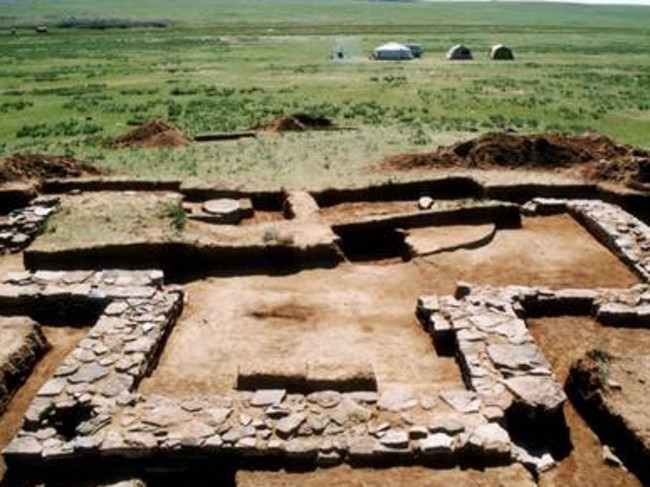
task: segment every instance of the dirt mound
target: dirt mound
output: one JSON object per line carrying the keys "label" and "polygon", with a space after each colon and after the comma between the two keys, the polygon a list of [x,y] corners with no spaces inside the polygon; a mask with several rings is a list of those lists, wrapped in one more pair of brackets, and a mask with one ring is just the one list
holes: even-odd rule
{"label": "dirt mound", "polygon": [[116,145],[124,147],[141,147],[168,148],[184,146],[189,144],[192,141],[170,124],[162,120],[157,119],[143,124],[116,139]]}
{"label": "dirt mound", "polygon": [[43,154],[15,154],[5,159],[0,161],[0,183],[34,179],[63,178],[103,174],[103,171],[89,164],[71,157],[59,156],[54,156]]}
{"label": "dirt mound", "polygon": [[485,169],[504,168],[519,169],[526,168],[560,170],[576,167],[579,174],[590,179],[620,182],[627,182],[633,179],[649,180],[643,168],[648,166],[650,153],[642,149],[617,144],[607,136],[593,133],[577,136],[565,136],[557,134],[542,134],[524,135],[509,133],[489,133],[470,140],[439,148],[432,152],[399,154],[386,158],[381,164],[383,168],[405,170],[416,168],[445,168],[452,167]]}
{"label": "dirt mound", "polygon": [[332,121],[325,117],[318,117],[303,113],[297,113],[289,115],[277,117],[259,126],[254,128],[254,130],[261,130],[273,132],[291,132],[324,129],[332,127]]}

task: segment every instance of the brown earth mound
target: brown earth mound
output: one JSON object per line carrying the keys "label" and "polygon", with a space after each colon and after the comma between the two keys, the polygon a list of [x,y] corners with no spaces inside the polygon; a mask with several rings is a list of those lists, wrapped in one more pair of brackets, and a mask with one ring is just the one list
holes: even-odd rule
{"label": "brown earth mound", "polygon": [[259,126],[254,128],[254,130],[261,130],[273,132],[278,132],[303,131],[330,128],[333,124],[329,118],[313,116],[303,113],[297,113],[289,115],[277,117]]}
{"label": "brown earth mound", "polygon": [[126,134],[116,139],[116,145],[124,147],[141,147],[168,148],[184,146],[189,144],[192,141],[170,124],[162,120],[158,119],[144,124],[137,127]]}
{"label": "brown earth mound", "polygon": [[396,154],[387,158],[381,163],[382,168],[405,170],[417,168],[448,168],[452,167],[486,169],[502,168],[519,169],[525,168],[561,170],[577,166],[579,174],[590,179],[620,182],[627,182],[634,179],[646,180],[640,167],[647,166],[650,153],[642,149],[617,144],[607,136],[593,133],[577,136],[565,136],[557,134],[543,134],[523,135],[508,133],[489,133],[470,140],[439,148],[434,152]]}
{"label": "brown earth mound", "polygon": [[0,161],[0,183],[34,179],[63,178],[103,174],[102,170],[72,157],[58,156],[54,156],[43,154],[15,154],[5,159]]}

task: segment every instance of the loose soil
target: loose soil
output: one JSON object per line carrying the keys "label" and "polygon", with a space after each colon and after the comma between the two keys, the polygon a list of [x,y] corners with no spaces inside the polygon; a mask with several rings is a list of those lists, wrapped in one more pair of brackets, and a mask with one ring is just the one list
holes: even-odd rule
{"label": "loose soil", "polygon": [[562,287],[629,286],[639,281],[630,271],[568,216],[524,219],[524,229],[499,231],[492,243],[478,249],[445,253],[405,263],[393,261],[367,265],[344,264],[332,270],[312,270],[286,276],[255,276],[207,279],[186,285],[190,301],[169,339],[156,370],[140,387],[143,392],[183,396],[227,390],[234,387],[237,367],[241,359],[307,361],[317,359],[340,363],[364,360],[373,364],[380,390],[394,387],[433,391],[461,385],[459,370],[453,359],[438,357],[427,335],[415,319],[413,310],[418,296],[425,294],[452,294],[457,280],[497,285],[518,284]]}
{"label": "loose soil", "polygon": [[303,113],[295,113],[289,115],[277,117],[259,126],[253,128],[253,130],[257,130],[280,133],[283,132],[301,132],[305,131],[331,128],[333,124],[328,118],[315,116]]}
{"label": "loose soil", "polygon": [[91,165],[83,161],[67,156],[57,156],[45,154],[15,154],[0,161],[0,184],[19,181],[40,180],[51,178],[64,178],[103,174],[105,171]]}
{"label": "loose soil", "polygon": [[473,139],[448,146],[442,146],[431,152],[397,154],[386,158],[380,165],[381,168],[391,170],[405,170],[422,168],[517,169],[523,168],[554,171],[564,171],[589,180],[623,183],[634,181],[647,182],[647,168],[650,163],[650,153],[644,149],[618,144],[605,135],[593,133],[577,136],[567,136],[551,133],[524,135],[509,133],[489,133]]}
{"label": "loose soil", "polygon": [[185,146],[193,142],[172,125],[162,120],[158,119],[143,124],[126,133],[115,140],[116,145],[122,147],[170,148]]}
{"label": "loose soil", "polygon": [[319,214],[326,221],[334,222],[351,220],[363,217],[372,216],[392,215],[399,213],[409,213],[418,211],[418,203],[416,199],[412,201],[397,201],[375,202],[357,202],[343,203],[329,207],[319,208]]}
{"label": "loose soil", "polygon": [[[572,362],[584,356],[587,351],[598,348],[618,356],[635,356],[646,355],[650,347],[650,330],[644,329],[618,328],[602,326],[590,317],[563,317],[528,320],[528,325],[536,341],[552,365],[554,371],[561,383],[565,382]],[[565,406],[565,412],[570,430],[574,451],[556,468],[542,475],[540,482],[540,487],[557,487],[571,485],[595,485],[629,487],[642,485],[636,477],[622,470],[606,466],[602,459],[602,446],[596,436],[569,402]],[[630,384],[622,383],[623,389],[638,389],[637,397],[647,397],[647,387],[641,388],[634,377]],[[625,378],[625,374],[618,374],[616,379]],[[635,402],[629,402],[626,407],[634,406]]]}
{"label": "loose soil", "polygon": [[[38,391],[52,375],[60,363],[75,347],[78,342],[89,331],[83,328],[63,327],[43,327],[43,332],[51,346],[51,348],[36,366],[30,376],[9,403],[6,412],[0,418],[0,450],[4,449],[13,437],[21,427],[24,414]],[[0,481],[4,475],[6,468],[3,460],[0,456]]]}

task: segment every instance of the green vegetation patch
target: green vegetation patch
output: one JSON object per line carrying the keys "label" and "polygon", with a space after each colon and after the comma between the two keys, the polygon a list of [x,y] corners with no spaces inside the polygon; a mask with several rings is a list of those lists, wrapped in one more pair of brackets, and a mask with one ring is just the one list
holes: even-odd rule
{"label": "green vegetation patch", "polygon": [[61,209],[50,218],[46,227],[33,245],[34,249],[43,250],[70,249],[74,248],[148,241],[169,241],[179,237],[179,218],[176,208],[180,207],[178,196],[174,197],[161,194],[106,192],[71,195],[63,197]]}
{"label": "green vegetation patch", "polygon": [[[573,134],[595,129],[623,142],[650,147],[650,7],[482,3],[390,2],[328,0],[199,0],[188,5],[168,0],[122,1],[65,0],[58,2],[3,2],[0,26],[19,25],[16,37],[4,30],[0,55],[0,157],[17,152],[68,153],[139,176],[159,172],[209,183],[243,179],[243,173],[258,180],[282,182],[283,171],[294,166],[295,152],[266,153],[270,150],[295,149],[290,143],[249,141],[237,156],[231,146],[218,143],[185,149],[174,155],[147,150],[114,150],[110,142],[133,126],[160,117],[188,134],[247,130],[279,115],[299,112],[329,118],[336,126],[358,128],[358,140],[342,135],[350,153],[370,164],[397,146],[382,139],[388,133],[403,135],[399,149],[435,148],[440,134],[473,133],[509,129],[525,132],[552,131]],[[367,59],[373,47],[388,41],[415,42],[424,47],[423,58],[410,62],[378,62]],[[446,62],[444,55],[449,47],[461,41],[474,51],[472,62]],[[514,48],[515,62],[488,61],[489,46],[500,42]],[[340,175],[348,171],[349,156],[324,154],[319,164]],[[317,158],[322,136],[308,133],[299,144],[313,147],[306,159]],[[37,35],[31,27],[42,21],[51,27],[48,35]],[[332,55],[340,49],[344,54],[342,61]],[[160,20],[164,27],[146,24]],[[170,163],[154,165],[155,158]]]}

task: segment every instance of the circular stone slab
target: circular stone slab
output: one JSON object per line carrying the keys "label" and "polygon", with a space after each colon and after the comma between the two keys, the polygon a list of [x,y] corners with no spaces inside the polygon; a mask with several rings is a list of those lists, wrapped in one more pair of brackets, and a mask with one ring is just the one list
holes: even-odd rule
{"label": "circular stone slab", "polygon": [[217,215],[231,214],[231,213],[239,211],[240,207],[238,200],[230,199],[223,198],[221,199],[217,199],[211,200],[204,202],[203,206],[203,210],[209,213]]}
{"label": "circular stone slab", "polygon": [[239,201],[232,199],[223,198],[221,199],[216,199],[207,201],[203,203],[202,207],[205,212],[218,218],[224,222],[230,222],[237,223],[241,218],[241,207]]}

